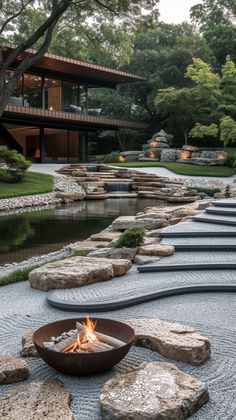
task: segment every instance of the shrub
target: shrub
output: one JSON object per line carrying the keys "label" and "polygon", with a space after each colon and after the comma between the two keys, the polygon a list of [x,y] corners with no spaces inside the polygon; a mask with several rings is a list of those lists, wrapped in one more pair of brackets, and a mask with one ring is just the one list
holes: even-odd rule
{"label": "shrub", "polygon": [[116,151],[115,151],[113,152],[112,152],[106,155],[104,159],[104,163],[117,163],[119,160],[120,152]]}
{"label": "shrub", "polygon": [[122,247],[129,248],[135,248],[141,246],[144,242],[144,236],[145,232],[144,228],[140,227],[132,227],[128,229],[120,236],[120,237],[116,243],[115,242],[114,248],[124,248]]}
{"label": "shrub", "polygon": [[7,182],[16,182],[22,180],[26,173],[26,172],[30,165],[30,162],[25,159],[24,156],[19,153],[15,150],[11,150],[4,146],[0,146],[0,163],[3,166],[0,172],[0,180]]}
{"label": "shrub", "polygon": [[225,189],[225,198],[230,198],[231,196],[230,191],[230,187],[228,184]]}

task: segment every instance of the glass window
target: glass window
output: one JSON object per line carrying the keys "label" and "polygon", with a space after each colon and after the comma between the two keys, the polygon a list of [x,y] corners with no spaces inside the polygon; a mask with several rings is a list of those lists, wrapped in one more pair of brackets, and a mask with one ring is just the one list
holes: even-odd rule
{"label": "glass window", "polygon": [[24,87],[24,91],[23,100],[24,100],[23,105],[27,107],[34,107],[41,108],[42,106],[42,78],[39,76],[27,74],[24,74],[24,79],[23,83]]}
{"label": "glass window", "polygon": [[77,113],[81,113],[80,99],[79,94],[79,89],[77,84],[69,82],[64,81],[62,86],[63,104],[63,110],[69,112]]}
{"label": "glass window", "polygon": [[[16,86],[9,100],[9,103],[10,105],[21,106],[23,105],[23,101],[22,86],[22,77],[21,77]],[[13,74],[13,71],[9,70],[8,69],[6,76],[6,83],[8,83],[8,81]]]}
{"label": "glass window", "polygon": [[61,81],[52,79],[50,78],[46,78],[44,79],[45,99],[45,108],[51,111],[61,111],[62,109],[62,96]]}

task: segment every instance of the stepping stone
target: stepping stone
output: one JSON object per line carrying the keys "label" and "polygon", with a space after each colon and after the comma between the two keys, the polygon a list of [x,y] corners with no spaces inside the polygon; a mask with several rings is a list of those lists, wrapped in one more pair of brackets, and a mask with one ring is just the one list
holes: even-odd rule
{"label": "stepping stone", "polygon": [[70,394],[64,387],[62,382],[57,379],[51,379],[44,382],[35,382],[19,386],[6,392],[0,396],[0,418],[6,420],[11,420],[15,419],[22,420],[40,420],[44,419],[51,420],[73,420],[74,417],[69,407],[70,403]]}
{"label": "stepping stone", "polygon": [[137,265],[142,265],[155,263],[159,261],[161,259],[158,257],[154,257],[145,255],[141,255],[140,254],[136,255],[133,262]]}
{"label": "stepping stone", "polygon": [[124,259],[128,260],[133,261],[134,258],[137,252],[137,248],[105,248],[101,249],[98,249],[89,253],[87,257],[102,258],[120,259]]}
{"label": "stepping stone", "polygon": [[103,241],[108,241],[110,242],[114,240],[118,240],[121,235],[121,233],[120,232],[102,231],[102,232],[95,234],[91,235],[90,238],[91,241],[98,241],[96,242]]}
{"label": "stepping stone", "polygon": [[140,246],[139,252],[141,255],[158,256],[165,256],[163,257],[169,256],[174,254],[175,250],[175,248],[174,247],[170,245],[152,244],[153,245],[145,245],[141,247]]}
{"label": "stepping stone", "polygon": [[173,364],[157,362],[149,363],[145,362],[135,370],[124,374],[118,374],[107,382],[103,388],[100,395],[100,402],[103,420],[121,419],[144,420],[151,420],[164,419],[168,420],[175,419],[181,420],[191,416],[201,408],[209,399],[208,389],[205,384],[189,375],[186,374],[178,369]]}
{"label": "stepping stone", "polygon": [[108,241],[102,241],[87,240],[83,241],[79,241],[69,245],[69,249],[76,252],[81,251],[85,251],[89,252],[101,247],[106,247],[110,244],[109,243]]}
{"label": "stepping stone", "polygon": [[[14,357],[10,355],[0,355],[0,384],[8,384],[17,382],[22,381],[28,378],[29,376],[29,370],[28,365],[26,361],[19,358]],[[0,418],[2,418],[1,415]],[[1,408],[1,403],[0,406]]]}
{"label": "stepping stone", "polygon": [[44,265],[31,271],[29,274],[29,279],[31,287],[40,290],[46,291],[50,289],[56,289],[80,287],[97,282],[109,280],[114,277],[124,275],[132,266],[131,261],[123,259],[94,258],[90,257],[73,257],[71,258],[67,258],[63,260],[50,263]]}
{"label": "stepping stone", "polygon": [[144,347],[157,352],[168,358],[180,361],[194,365],[200,365],[210,358],[211,352],[211,347],[209,339],[197,333],[194,328],[179,324],[164,321],[157,319],[133,319],[133,320],[124,321],[134,329],[135,333],[134,345]]}
{"label": "stepping stone", "polygon": [[146,229],[151,230],[164,227],[168,225],[168,224],[165,219],[158,219],[148,218],[148,215],[146,218],[142,219],[138,219],[137,220],[135,216],[120,216],[114,220],[112,224],[112,228],[116,230],[125,230],[132,227],[142,227]]}
{"label": "stepping stone", "polygon": [[227,225],[232,226],[236,226],[236,218],[224,216],[216,215],[201,214],[193,217],[193,220],[199,222],[209,223],[216,224]]}
{"label": "stepping stone", "polygon": [[22,345],[21,356],[24,357],[39,357],[38,353],[34,345],[33,340],[33,335],[34,331],[28,331],[22,335]]}

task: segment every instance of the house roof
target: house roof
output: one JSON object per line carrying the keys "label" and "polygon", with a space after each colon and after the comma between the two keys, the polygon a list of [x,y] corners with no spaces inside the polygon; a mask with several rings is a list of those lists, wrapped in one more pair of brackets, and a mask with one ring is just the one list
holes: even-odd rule
{"label": "house roof", "polygon": [[[28,70],[40,72],[39,73],[47,75],[53,74],[56,75],[64,75],[69,76],[74,80],[87,80],[91,83],[107,86],[115,87],[116,85],[136,82],[141,81],[145,81],[146,78],[115,69],[99,65],[87,62],[75,60],[67,57],[46,53],[43,57],[38,60],[34,67]],[[35,54],[36,50],[31,48],[18,55],[17,61],[20,61],[28,55]],[[11,43],[4,43],[6,53],[8,53],[16,47],[16,45]]]}

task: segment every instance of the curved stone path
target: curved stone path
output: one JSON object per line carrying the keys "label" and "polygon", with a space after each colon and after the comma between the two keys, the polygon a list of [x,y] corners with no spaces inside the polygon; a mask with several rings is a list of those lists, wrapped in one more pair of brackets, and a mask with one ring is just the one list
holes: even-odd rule
{"label": "curved stone path", "polygon": [[[200,216],[194,216],[195,222],[186,222],[162,230],[170,235],[174,232],[175,238],[168,237],[169,243],[176,241],[176,235],[180,235],[183,245],[186,238],[188,251],[176,250],[174,255],[163,258],[157,263],[138,267],[139,273],[134,269],[121,278],[83,288],[51,291],[48,295],[48,301],[51,305],[64,310],[93,311],[106,311],[112,308],[118,309],[160,298],[183,293],[207,292],[212,291],[218,292],[227,290],[232,292],[236,292],[236,268],[235,251],[230,249],[226,252],[220,249],[222,240],[225,234],[224,225],[214,224],[215,215],[207,214],[208,208],[202,214],[211,218],[211,226],[220,228],[220,236],[216,236],[218,231],[201,222]],[[208,232],[214,232],[214,237],[208,236],[208,247],[196,251],[195,234],[200,233],[208,234]],[[236,216],[230,216],[234,219],[227,231],[234,236],[226,237],[228,246],[236,245],[236,232],[234,226],[236,222]],[[229,200],[229,209],[236,209],[236,202]],[[192,235],[185,237],[185,232],[191,232],[191,225],[195,225]],[[219,211],[223,208],[214,204],[213,208]],[[210,248],[211,243],[216,246],[215,250]],[[204,244],[204,238],[196,238]],[[227,201],[224,201],[224,208],[227,208]],[[228,220],[228,215],[220,217]],[[166,241],[165,235],[162,240]]]}

